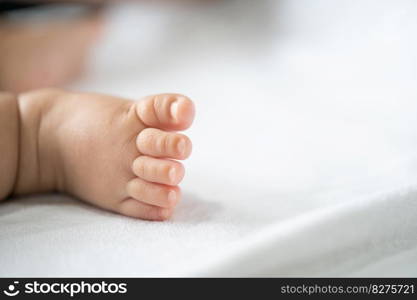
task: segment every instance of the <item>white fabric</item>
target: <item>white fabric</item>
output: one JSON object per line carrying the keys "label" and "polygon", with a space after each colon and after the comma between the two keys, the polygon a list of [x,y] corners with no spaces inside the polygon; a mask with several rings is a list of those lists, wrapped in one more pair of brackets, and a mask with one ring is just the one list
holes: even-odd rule
{"label": "white fabric", "polygon": [[106,35],[95,55],[88,75],[73,88],[137,98],[143,95],[160,92],[186,93],[196,101],[197,115],[194,127],[187,132],[194,142],[193,156],[186,162],[187,174],[183,184],[184,198],[170,221],[160,223],[135,220],[103,211],[64,196],[50,195],[13,200],[0,205],[0,276],[245,276],[249,275],[356,276],[417,276],[417,2],[413,0],[298,1],[250,0],[230,0],[196,5],[153,5],[141,4],[116,7],[109,13]]}

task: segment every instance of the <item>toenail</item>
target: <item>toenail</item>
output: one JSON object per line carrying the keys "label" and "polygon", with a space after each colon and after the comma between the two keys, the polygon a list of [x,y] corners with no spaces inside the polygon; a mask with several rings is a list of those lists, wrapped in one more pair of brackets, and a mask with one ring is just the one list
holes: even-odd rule
{"label": "toenail", "polygon": [[169,202],[174,203],[175,203],[177,197],[176,196],[176,192],[171,190],[168,195],[168,198]]}
{"label": "toenail", "polygon": [[185,141],[186,140],[182,139],[178,142],[177,147],[177,148],[180,154],[183,155],[184,155],[185,151]]}
{"label": "toenail", "polygon": [[175,168],[171,168],[169,172],[169,176],[170,182],[174,183],[176,178],[176,172]]}
{"label": "toenail", "polygon": [[171,105],[171,115],[175,122],[179,121],[178,120],[178,109],[179,103],[178,105],[178,100],[174,102]]}

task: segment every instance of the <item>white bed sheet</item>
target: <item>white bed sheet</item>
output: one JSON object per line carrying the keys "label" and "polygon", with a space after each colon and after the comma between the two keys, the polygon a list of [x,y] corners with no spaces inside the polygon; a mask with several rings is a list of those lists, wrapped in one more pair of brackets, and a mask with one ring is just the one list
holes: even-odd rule
{"label": "white bed sheet", "polygon": [[186,133],[194,140],[194,155],[186,162],[187,174],[183,184],[184,198],[171,220],[162,223],[136,220],[109,213],[61,195],[44,195],[12,200],[0,205],[0,276],[364,276],[417,276],[417,3],[413,0],[319,1],[230,0],[198,5],[163,5],[130,4],[110,9],[105,37],[94,55],[88,74],[72,88],[138,98],[143,95],[161,92],[185,93],[196,101],[197,115],[194,127]]}

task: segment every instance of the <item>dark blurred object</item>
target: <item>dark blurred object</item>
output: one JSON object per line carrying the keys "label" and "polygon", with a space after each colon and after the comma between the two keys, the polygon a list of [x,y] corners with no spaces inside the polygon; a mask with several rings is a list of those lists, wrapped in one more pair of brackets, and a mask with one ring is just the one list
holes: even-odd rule
{"label": "dark blurred object", "polygon": [[35,2],[33,3],[23,3],[15,1],[0,1],[0,13],[2,13],[16,10],[34,7],[35,6],[43,5],[45,4]]}

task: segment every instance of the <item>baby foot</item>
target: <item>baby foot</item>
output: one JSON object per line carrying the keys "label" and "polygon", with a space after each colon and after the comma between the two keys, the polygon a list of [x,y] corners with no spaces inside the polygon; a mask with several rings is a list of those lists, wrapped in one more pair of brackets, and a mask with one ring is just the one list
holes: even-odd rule
{"label": "baby foot", "polygon": [[[22,155],[17,188],[18,193],[31,192],[37,184],[40,191],[53,189],[70,194],[103,208],[131,217],[152,220],[164,220],[170,217],[182,194],[178,186],[184,175],[184,166],[178,160],[186,159],[191,154],[191,143],[188,137],[175,131],[187,129],[192,123],[194,116],[194,105],[187,97],[176,94],[164,94],[146,97],[137,102],[98,94],[70,93],[58,90],[42,90],[21,95],[19,101],[22,117],[22,128],[24,133],[31,123],[30,118],[39,119],[36,134],[26,134],[28,140],[35,135],[38,142],[22,141],[21,149],[29,149],[32,144],[38,144],[36,163]],[[31,164],[38,165],[40,171],[27,174]],[[41,118],[32,116],[34,111],[40,111]]]}

